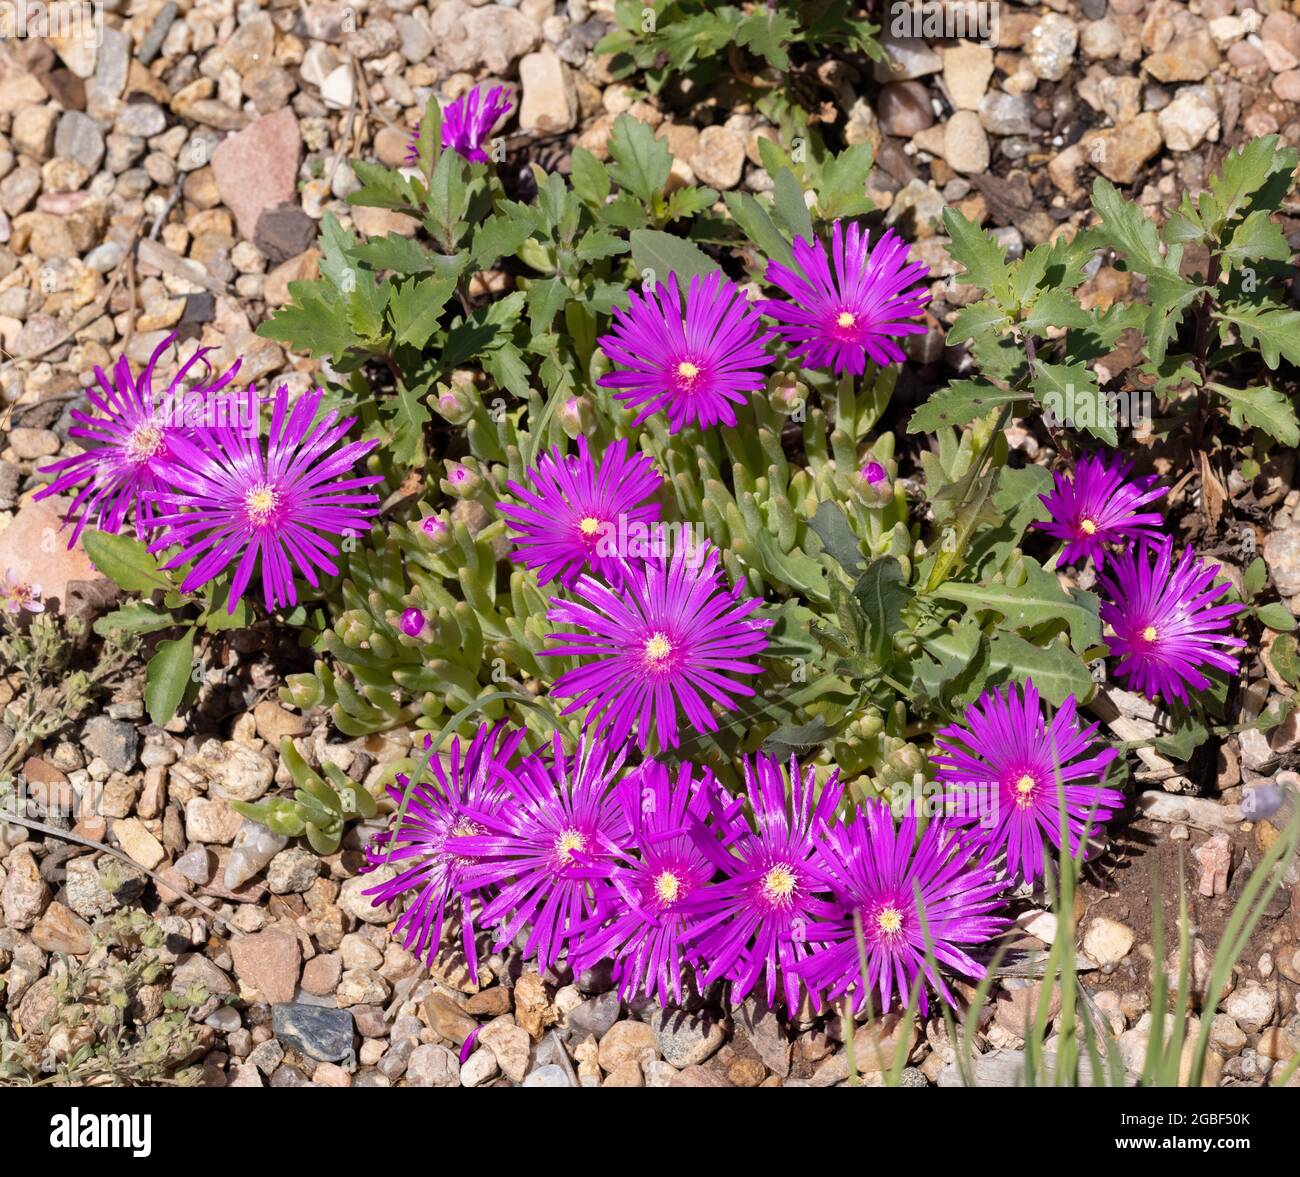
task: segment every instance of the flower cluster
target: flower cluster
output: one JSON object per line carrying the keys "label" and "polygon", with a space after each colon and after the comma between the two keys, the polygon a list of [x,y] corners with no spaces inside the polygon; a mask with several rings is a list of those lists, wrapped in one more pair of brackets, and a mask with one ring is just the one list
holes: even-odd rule
{"label": "flower cluster", "polygon": [[[1110,654],[1119,658],[1115,673],[1153,700],[1189,702],[1188,689],[1202,691],[1211,685],[1206,669],[1232,673],[1238,660],[1231,651],[1246,644],[1229,633],[1232,618],[1245,607],[1238,602],[1221,600],[1232,590],[1229,580],[1219,578],[1215,567],[1197,558],[1190,546],[1176,556],[1172,539],[1160,531],[1161,515],[1140,509],[1165,494],[1152,476],[1130,479],[1130,464],[1087,456],[1077,463],[1071,478],[1057,472],[1052,492],[1040,496],[1051,518],[1035,525],[1064,543],[1057,560],[1064,565],[1093,560],[1104,595],[1099,616],[1112,632],[1106,643]],[[1107,570],[1107,544],[1125,544],[1120,553],[1111,552]]]}
{"label": "flower cluster", "polygon": [[73,527],[70,548],[88,524],[116,534],[132,514],[136,535],[149,539],[150,552],[173,552],[165,567],[186,569],[181,591],[194,592],[233,568],[226,609],[233,614],[258,567],[267,610],[297,603],[296,574],[317,588],[320,573],[337,574],[338,538],[365,530],[380,501],[370,488],[383,479],[378,475],[350,476],[356,464],[376,443],[343,441],[356,419],[339,420],[337,411],[321,412],[324,393],[318,389],[291,402],[285,385],[270,398],[270,422],[263,445],[259,400],[251,387],[241,397],[222,392],[234,379],[240,363],[182,395],[182,382],[197,363],[207,364],[202,348],[183,364],[165,391],[156,395],[151,382],[155,366],[175,337],[163,340],[137,379],[123,357],[111,378],[96,368],[99,391],[87,393],[95,414],[74,410],[71,435],[89,444],[85,452],[41,468],[54,479],[36,498],[77,491],[64,517]]}
{"label": "flower cluster", "polygon": [[467,750],[454,738],[446,764],[434,753],[428,763],[439,786],[401,784],[391,794],[405,809],[394,830],[370,844],[367,868],[389,875],[366,892],[378,907],[409,896],[394,933],[430,962],[440,949],[447,913],[459,910],[466,961],[477,974],[476,926],[490,926],[496,952],[515,942],[545,970],[565,957],[576,971],[610,958],[620,994],[680,1002],[692,970],[701,985],[727,980],[736,1004],[760,986],[767,999],[795,1010],[806,995],[815,1010],[847,996],[859,1010],[878,992],[881,1010],[897,995],[904,1003],[923,976],[946,1001],[952,997],[943,973],[978,979],[985,967],[969,953],[1000,935],[1010,922],[997,914],[1010,880],[959,829],[940,819],[920,834],[914,812],[896,828],[886,804],[872,801],[846,821],[838,819],[842,790],[835,773],[819,784],[814,771],[761,754],[745,764],[745,794],[737,801],[724,792],[708,770],[684,762],[674,773],[653,758],[627,768],[625,750],[603,737],[586,737],[568,754],[557,736],[546,750],[516,759],[519,736],[482,726]]}

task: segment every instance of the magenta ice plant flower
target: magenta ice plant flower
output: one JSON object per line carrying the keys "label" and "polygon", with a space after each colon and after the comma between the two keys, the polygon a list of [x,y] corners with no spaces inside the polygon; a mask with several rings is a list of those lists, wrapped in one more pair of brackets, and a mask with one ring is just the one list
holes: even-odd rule
{"label": "magenta ice plant flower", "polygon": [[920,834],[914,808],[896,825],[886,802],[868,799],[851,821],[830,831],[820,842],[819,866],[835,893],[830,917],[809,924],[804,958],[797,966],[798,973],[820,1003],[833,1004],[846,995],[858,1013],[871,1002],[874,1014],[886,1013],[897,996],[899,1006],[907,1006],[915,986],[921,1013],[929,1011],[924,979],[950,1006],[955,1000],[943,973],[948,970],[971,980],[985,976],[985,967],[965,950],[983,945],[1006,930],[1011,921],[991,914],[1003,904],[1008,881],[992,864],[973,861],[969,847],[940,819],[932,819]]}
{"label": "magenta ice plant flower", "polygon": [[1172,539],[1134,545],[1113,560],[1110,570],[1098,578],[1104,595],[1100,608],[1100,619],[1112,629],[1113,636],[1105,638],[1110,655],[1120,659],[1114,670],[1128,686],[1152,699],[1188,701],[1188,688],[1198,692],[1211,686],[1206,669],[1235,673],[1239,660],[1234,652],[1247,644],[1230,634],[1231,619],[1245,608],[1241,603],[1221,600],[1233,588],[1216,567],[1197,558],[1189,545],[1175,561]]}
{"label": "magenta ice plant flower", "polygon": [[383,480],[379,475],[350,476],[356,464],[377,442],[343,442],[355,419],[339,420],[335,409],[320,415],[323,390],[304,393],[290,409],[286,385],[276,391],[266,448],[252,430],[227,426],[197,431],[193,438],[174,437],[163,475],[170,488],[154,496],[161,510],[155,524],[162,530],[149,546],[152,553],[178,547],[166,568],[194,562],[181,585],[184,592],[193,592],[234,566],[227,611],[233,613],[259,563],[266,609],[296,604],[295,572],[301,574],[312,587],[319,587],[319,572],[336,575],[337,539],[364,531],[379,508],[379,497],[368,489]]}
{"label": "magenta ice plant flower", "polygon": [[798,966],[808,953],[808,930],[811,924],[836,918],[837,912],[829,897],[830,883],[820,864],[820,847],[844,790],[835,771],[818,791],[811,764],[802,774],[793,756],[785,773],[778,758],[762,753],[744,763],[745,787],[755,830],[736,839],[730,848],[711,835],[698,836],[698,843],[724,877],[685,902],[699,914],[691,935],[703,962],[705,986],[723,977],[733,983],[731,1002],[739,1005],[762,979],[767,1004],[774,1005],[779,991],[788,1011],[798,1009],[801,988]]}
{"label": "magenta ice plant flower", "polygon": [[475,860],[467,875],[469,886],[495,890],[482,915],[496,930],[498,951],[510,943],[527,926],[525,956],[536,954],[539,968],[544,972],[584,933],[596,928],[607,917],[612,903],[611,874],[625,854],[629,838],[628,819],[613,790],[626,752],[606,741],[584,737],[573,754],[566,756],[558,732],[553,738],[549,756],[533,755],[523,762],[510,785],[512,804],[494,811],[468,806],[466,815],[484,828],[482,833],[453,842],[452,849]]}
{"label": "magenta ice plant flower", "polygon": [[620,536],[638,528],[645,529],[659,520],[660,504],[651,500],[663,483],[651,459],[642,453],[629,454],[626,440],[616,440],[598,460],[592,458],[585,435],[577,438],[578,454],[562,455],[557,448],[542,456],[527,477],[530,487],[511,481],[506,485],[521,504],[497,503],[497,508],[514,530],[512,560],[537,571],[540,585],[555,580],[569,587],[586,570],[616,585],[621,582],[623,553],[618,550]]}
{"label": "magenta ice plant flower", "polygon": [[[441,139],[443,148],[453,150],[470,162],[488,162],[489,157],[484,147],[498,121],[514,109],[514,100],[508,87],[499,85],[486,90],[482,87],[475,87],[445,107],[441,114]],[[419,163],[419,130],[412,131],[406,152],[406,164],[413,166]]]}
{"label": "magenta ice plant flower", "polygon": [[866,232],[855,221],[846,228],[839,219],[833,223],[829,254],[821,242],[797,238],[793,247],[793,268],[769,258],[764,280],[780,289],[787,298],[760,300],[758,309],[777,322],[779,332],[791,346],[789,355],[814,368],[861,375],[868,359],[878,364],[901,363],[906,357],[897,340],[903,336],[927,333],[925,325],[907,321],[921,316],[930,294],[914,285],[928,274],[926,265],[907,262],[908,245],[889,229],[871,249]]}
{"label": "magenta ice plant flower", "polygon": [[688,943],[692,928],[700,916],[692,902],[710,882],[715,872],[712,858],[700,847],[699,838],[706,837],[725,845],[740,833],[739,802],[724,803],[712,773],[682,761],[675,774],[658,761],[648,760],[618,783],[616,790],[631,830],[627,861],[616,869],[610,879],[617,894],[611,919],[604,927],[582,938],[570,958],[576,972],[608,957],[613,960],[615,984],[624,1000],[656,995],[661,1004],[682,1004],[684,967],[697,961],[698,953]]}
{"label": "magenta ice plant flower", "polygon": [[1080,564],[1091,558],[1099,570],[1105,567],[1107,543],[1127,543],[1141,539],[1160,539],[1162,518],[1158,512],[1139,510],[1167,493],[1165,488],[1156,487],[1156,476],[1129,477],[1133,465],[1124,461],[1096,455],[1081,458],[1071,475],[1056,472],[1051,492],[1038,496],[1050,514],[1050,520],[1034,522],[1033,526],[1062,541],[1063,545],[1058,561],[1060,565]]}
{"label": "magenta ice plant flower", "polygon": [[1114,748],[1094,748],[1098,724],[1078,726],[1076,698],[1069,696],[1049,720],[1045,720],[1039,693],[1030,680],[1022,688],[1015,684],[985,693],[965,710],[964,725],[948,725],[935,735],[937,779],[944,787],[954,827],[969,827],[969,840],[990,860],[1005,854],[1008,872],[1017,878],[1032,881],[1046,873],[1047,846],[1060,850],[1063,800],[1071,856],[1081,857],[1087,841],[1123,804],[1123,794],[1104,785],[1107,768],[1118,756]]}
{"label": "magenta ice plant flower", "polygon": [[392,930],[404,947],[431,965],[441,943],[444,924],[450,910],[460,912],[463,946],[471,978],[478,976],[473,899],[465,887],[465,874],[471,858],[449,846],[451,840],[484,832],[466,810],[495,814],[510,803],[511,762],[523,737],[523,729],[513,732],[483,724],[466,748],[454,736],[445,765],[439,752],[429,755],[427,765],[434,782],[412,781],[400,774],[387,791],[397,808],[392,829],[376,836],[367,844],[365,873],[387,864],[397,874],[364,892],[377,908],[406,897],[405,908]]}
{"label": "magenta ice plant flower", "polygon": [[552,633],[544,656],[576,656],[586,661],[556,678],[550,690],[555,697],[572,699],[563,714],[587,708],[585,724],[622,745],[634,731],[638,746],[645,751],[654,736],[660,749],[679,745],[679,711],[692,730],[718,730],[711,705],[734,711],[737,698],[755,693],[739,676],[759,674],[763,667],[751,659],[766,649],[769,621],[752,616],[762,603],[760,598],[745,598],[722,583],[717,550],[696,550],[689,554],[625,565],[619,592],[589,576],[580,577],[572,588],[579,601],[552,598],[548,619],[574,628]]}
{"label": "magenta ice plant flower", "polygon": [[15,568],[8,568],[4,576],[0,581],[0,604],[7,612],[16,613],[23,611],[34,613],[44,612],[44,605],[41,600],[42,590],[40,585],[26,582]]}
{"label": "magenta ice plant flower", "polygon": [[[73,526],[68,546],[73,547],[86,525],[117,534],[134,508],[134,532],[143,539],[156,522],[155,496],[167,490],[163,469],[173,455],[175,439],[193,434],[188,418],[197,417],[200,424],[209,410],[216,417],[216,398],[234,378],[240,365],[238,360],[224,373],[206,384],[183,393],[183,382],[197,363],[207,364],[204,348],[196,349],[161,393],[154,393],[153,378],[159,359],[176,338],[171,334],[160,343],[137,378],[124,354],[114,366],[111,380],[99,366],[93,370],[98,387],[85,390],[92,412],[72,409],[73,424],[68,433],[86,447],[83,453],[39,467],[39,473],[53,475],[53,481],[35,494],[35,499],[77,491],[64,519]],[[188,411],[197,403],[198,412]]]}
{"label": "magenta ice plant flower", "polygon": [[737,423],[733,405],[746,403],[749,393],[764,387],[764,370],[771,361],[766,346],[773,334],[764,330],[762,320],[743,292],[718,272],[692,276],[683,307],[676,274],[669,274],[667,286],[659,282],[652,291],[629,291],[630,308],[614,307],[612,331],[598,340],[616,368],[599,378],[599,385],[616,389],[615,397],[636,411],[635,425],[661,409],[667,417],[669,433],[677,433],[691,424],[705,429],[720,424],[733,426]]}

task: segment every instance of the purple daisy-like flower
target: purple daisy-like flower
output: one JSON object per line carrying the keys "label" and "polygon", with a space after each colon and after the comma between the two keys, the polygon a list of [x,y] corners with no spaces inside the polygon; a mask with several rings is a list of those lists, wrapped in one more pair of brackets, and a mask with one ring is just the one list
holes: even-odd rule
{"label": "purple daisy-like flower", "polygon": [[744,762],[745,787],[756,830],[737,839],[730,850],[708,835],[696,840],[725,878],[685,902],[701,914],[691,934],[704,964],[704,985],[725,977],[733,982],[732,1002],[739,1005],[763,977],[767,1002],[773,1005],[779,988],[788,1011],[798,1008],[800,992],[799,964],[808,953],[808,927],[817,921],[834,919],[838,911],[829,900],[830,881],[820,866],[818,848],[844,791],[835,771],[818,792],[812,766],[802,774],[793,756],[786,775],[776,757],[760,753],[754,761]]}
{"label": "purple daisy-like flower", "polygon": [[1065,542],[1058,560],[1059,565],[1081,564],[1091,557],[1099,570],[1105,566],[1105,544],[1159,538],[1162,518],[1159,513],[1137,509],[1165,495],[1167,489],[1155,487],[1156,476],[1144,476],[1129,480],[1132,464],[1120,460],[1108,461],[1100,455],[1081,458],[1071,477],[1057,471],[1051,492],[1039,496],[1051,516],[1050,520],[1033,522],[1033,526]]}
{"label": "purple daisy-like flower", "polygon": [[364,530],[379,508],[379,498],[365,489],[383,480],[379,475],[345,477],[376,442],[372,440],[339,445],[356,419],[339,420],[334,409],[317,419],[324,392],[318,389],[300,396],[290,410],[286,385],[275,394],[266,450],[252,430],[226,426],[198,431],[193,439],[174,437],[163,475],[171,489],[155,496],[164,509],[155,522],[163,531],[149,546],[152,553],[178,545],[181,549],[165,566],[172,569],[193,560],[194,565],[183,581],[182,592],[193,592],[237,561],[229,593],[228,611],[233,613],[260,559],[263,593],[267,609],[297,603],[294,573],[299,571],[314,588],[319,585],[317,570],[337,575],[335,537]]}
{"label": "purple daisy-like flower", "polygon": [[1112,569],[1098,578],[1105,596],[1100,607],[1100,619],[1111,627],[1114,636],[1106,639],[1110,655],[1120,657],[1115,672],[1128,680],[1129,687],[1153,699],[1188,701],[1187,687],[1202,691],[1211,684],[1203,669],[1215,668],[1232,674],[1238,667],[1237,657],[1227,650],[1246,646],[1244,641],[1228,634],[1232,617],[1245,608],[1238,602],[1215,603],[1233,587],[1226,579],[1219,580],[1217,568],[1198,559],[1189,545],[1175,563],[1172,540],[1165,540],[1133,546],[1112,561]]}
{"label": "purple daisy-like flower", "polygon": [[508,945],[526,924],[530,926],[524,955],[536,953],[539,967],[544,972],[580,934],[603,922],[610,905],[610,877],[625,851],[629,836],[628,820],[612,788],[626,754],[605,741],[583,738],[572,756],[566,756],[557,732],[547,759],[538,754],[525,760],[510,783],[513,805],[493,811],[467,806],[466,815],[483,827],[484,833],[453,842],[455,851],[476,860],[468,873],[468,886],[500,888],[483,912],[484,921],[497,926],[497,949]]}
{"label": "purple daisy-like flower", "polygon": [[[662,1004],[681,1004],[683,966],[695,963],[699,955],[687,942],[700,913],[688,905],[715,874],[713,859],[700,848],[699,837],[710,837],[724,846],[740,834],[743,823],[736,820],[742,803],[721,804],[717,783],[707,768],[697,778],[695,766],[683,761],[674,778],[660,762],[649,760],[615,786],[631,830],[630,844],[637,852],[613,873],[611,881],[621,902],[615,904],[612,921],[595,933],[585,936],[570,955],[575,972],[609,956],[614,962],[614,976],[620,995],[629,1001],[639,995],[656,995]],[[713,827],[706,831],[705,822],[714,814]]]}
{"label": "purple daisy-like flower", "polygon": [[[485,95],[483,87],[475,87],[444,108],[441,119],[441,138],[443,148],[453,150],[470,162],[488,162],[489,157],[483,146],[499,120],[515,108],[509,87],[498,85],[487,90]],[[419,129],[412,132],[406,151],[406,164],[413,166],[419,163]]]}
{"label": "purple daisy-like flower", "polygon": [[812,367],[860,375],[868,359],[880,365],[903,362],[905,355],[895,338],[927,332],[925,325],[904,321],[921,315],[930,293],[913,286],[928,274],[926,265],[907,262],[908,245],[889,229],[871,250],[862,226],[851,222],[846,230],[838,219],[833,225],[830,255],[819,241],[797,238],[793,247],[794,269],[769,258],[764,280],[782,290],[790,300],[761,299],[757,308],[778,322],[778,331],[792,346],[789,355]]}
{"label": "purple daisy-like flower", "polygon": [[582,602],[551,598],[550,621],[576,626],[578,630],[552,633],[544,656],[595,656],[593,660],[561,675],[551,686],[553,696],[573,699],[563,714],[588,707],[585,723],[622,744],[635,729],[638,746],[645,751],[653,731],[660,748],[678,746],[678,708],[695,730],[718,730],[710,702],[732,711],[739,696],[753,696],[754,690],[734,676],[760,673],[763,667],[749,659],[766,649],[769,622],[752,616],[762,603],[759,598],[744,598],[721,582],[717,550],[697,550],[688,555],[624,565],[620,593],[589,576],[579,577],[573,589]]}
{"label": "purple daisy-like flower", "polygon": [[693,424],[705,429],[720,423],[733,427],[737,422],[732,404],[745,404],[748,394],[764,387],[763,370],[772,360],[765,347],[773,337],[744,293],[717,271],[692,277],[683,308],[675,273],[669,275],[667,287],[659,282],[653,291],[629,291],[630,309],[614,307],[612,333],[599,338],[600,345],[617,367],[599,378],[599,385],[621,390],[614,397],[638,411],[634,424],[639,424],[656,411],[664,410],[671,434]]}
{"label": "purple daisy-like flower", "polygon": [[[920,837],[914,808],[896,826],[885,801],[866,801],[853,821],[830,831],[821,843],[820,865],[833,886],[836,901],[832,918],[809,925],[807,957],[797,968],[809,991],[828,1003],[850,993],[854,1011],[861,1011],[874,992],[875,1013],[888,1011],[895,993],[905,1007],[918,977],[923,976],[945,1002],[953,1004],[953,996],[942,974],[929,961],[969,978],[983,977],[986,968],[962,949],[986,943],[1009,927],[1010,920],[988,914],[1001,906],[1008,881],[991,864],[971,865],[969,849],[942,820],[932,820]],[[919,1005],[923,1013],[929,1009],[925,986],[920,986]],[[854,917],[861,929],[862,947],[858,944]]]}
{"label": "purple daisy-like flower", "polygon": [[44,605],[41,600],[42,590],[40,585],[24,581],[15,569],[9,567],[0,583],[0,604],[7,612],[16,613],[23,611],[34,613],[44,612]]}
{"label": "purple daisy-like flower", "polygon": [[393,902],[403,895],[411,895],[393,930],[405,948],[431,964],[438,951],[448,908],[460,907],[464,951],[471,977],[478,977],[472,898],[464,886],[469,857],[448,847],[449,840],[481,833],[483,829],[465,810],[496,813],[509,802],[508,785],[514,777],[509,765],[524,735],[523,729],[509,734],[501,725],[491,730],[485,723],[464,750],[458,737],[453,738],[445,769],[438,753],[429,756],[428,767],[437,784],[420,781],[413,785],[401,775],[387,791],[401,814],[406,794],[405,812],[393,830],[380,833],[367,844],[365,873],[387,863],[399,872],[393,878],[365,891],[376,908]]}
{"label": "purple daisy-like flower", "polygon": [[[206,349],[200,348],[182,365],[164,391],[156,396],[152,384],[155,366],[176,337],[171,334],[159,344],[137,379],[124,354],[114,366],[111,380],[99,366],[93,370],[100,390],[87,389],[86,394],[94,413],[73,409],[70,416],[79,423],[69,428],[69,436],[83,440],[88,447],[83,453],[40,467],[38,473],[53,475],[53,482],[36,493],[35,500],[78,490],[64,520],[74,525],[68,546],[72,548],[87,524],[116,535],[134,506],[135,534],[142,539],[157,521],[152,496],[167,489],[162,470],[172,456],[175,439],[191,434],[184,405],[179,412],[177,401],[184,379],[197,362],[207,366]],[[240,365],[239,360],[215,380],[184,395],[210,407],[214,396],[234,379]]]}
{"label": "purple daisy-like flower", "polygon": [[1045,843],[1059,850],[1061,843],[1061,802],[1063,794],[1070,855],[1082,852],[1087,834],[1107,822],[1124,802],[1120,791],[1102,787],[1107,767],[1118,755],[1112,747],[1091,754],[1098,724],[1078,728],[1076,699],[1071,695],[1046,723],[1038,692],[1031,681],[1022,688],[1015,684],[984,694],[965,710],[965,726],[949,725],[935,735],[937,780],[950,788],[954,826],[971,826],[970,839],[991,859],[1004,852],[1009,873],[1030,882],[1046,873]]}
{"label": "purple daisy-like flower", "polygon": [[528,477],[535,490],[512,481],[507,486],[523,505],[501,502],[496,505],[515,530],[512,560],[537,570],[540,585],[557,579],[568,588],[585,569],[617,585],[621,582],[621,563],[617,537],[630,527],[645,528],[659,520],[660,504],[648,501],[663,483],[651,459],[642,453],[629,455],[626,440],[615,440],[598,462],[591,458],[586,437],[578,437],[578,455],[562,455],[557,448],[542,457]]}

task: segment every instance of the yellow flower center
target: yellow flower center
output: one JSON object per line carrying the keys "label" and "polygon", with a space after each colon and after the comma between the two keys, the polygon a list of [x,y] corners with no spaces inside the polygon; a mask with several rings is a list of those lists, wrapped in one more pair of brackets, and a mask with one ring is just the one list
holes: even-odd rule
{"label": "yellow flower center", "polygon": [[163,447],[163,430],[153,423],[147,423],[137,427],[129,436],[124,448],[128,459],[136,463],[146,462],[158,453]]}
{"label": "yellow flower center", "polygon": [[1031,775],[1025,773],[1015,784],[1017,806],[1021,808],[1027,807],[1031,802],[1037,783]]}
{"label": "yellow flower center", "polygon": [[1095,534],[1097,527],[1096,523],[1091,519],[1085,518],[1080,522],[1080,529],[1084,534],[1089,535]]}
{"label": "yellow flower center", "polygon": [[779,864],[771,867],[764,877],[762,883],[762,890],[764,895],[770,902],[779,903],[789,899],[796,888],[797,878],[788,866]]}
{"label": "yellow flower center", "polygon": [[601,524],[599,519],[593,516],[586,516],[580,520],[579,526],[582,533],[587,536],[595,535],[600,529]]}
{"label": "yellow flower center", "polygon": [[644,648],[644,655],[647,661],[654,663],[661,663],[672,651],[672,644],[663,632],[655,632],[646,642]]}
{"label": "yellow flower center", "polygon": [[1158,632],[1155,626],[1148,625],[1142,632],[1142,639],[1146,642],[1150,643],[1156,641],[1158,637]]}
{"label": "yellow flower center", "polygon": [[698,367],[690,361],[683,361],[678,365],[677,372],[678,376],[682,379],[688,381],[695,379],[699,373]]}
{"label": "yellow flower center", "polygon": [[587,847],[587,840],[581,832],[572,828],[567,828],[555,840],[554,847],[556,855],[561,864],[566,866],[572,863],[572,855],[574,851],[583,852]]}
{"label": "yellow flower center", "polygon": [[656,896],[665,903],[672,903],[678,898],[681,888],[681,881],[672,871],[664,870],[656,877],[654,885]]}
{"label": "yellow flower center", "polygon": [[854,327],[856,320],[854,314],[847,311],[841,311],[837,317],[836,322],[837,326],[843,329],[848,329]]}
{"label": "yellow flower center", "polygon": [[275,511],[279,504],[279,493],[275,487],[266,483],[259,483],[250,488],[245,497],[245,508],[249,519],[255,526],[264,526]]}
{"label": "yellow flower center", "polygon": [[903,922],[903,915],[895,906],[887,906],[878,913],[877,920],[877,927],[880,932],[887,935],[894,935],[901,931]]}

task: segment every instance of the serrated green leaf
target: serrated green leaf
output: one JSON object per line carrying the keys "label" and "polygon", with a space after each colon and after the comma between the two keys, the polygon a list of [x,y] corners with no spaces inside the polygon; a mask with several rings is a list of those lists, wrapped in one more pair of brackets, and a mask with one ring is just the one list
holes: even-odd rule
{"label": "serrated green leaf", "polygon": [[1111,402],[1097,385],[1095,375],[1083,363],[1065,364],[1050,364],[1038,359],[1032,387],[1045,412],[1057,421],[1087,432],[1112,446],[1118,445],[1118,434],[1114,424],[1115,416]]}
{"label": "serrated green leaf", "polygon": [[1230,153],[1224,160],[1220,171],[1210,178],[1207,192],[1201,197],[1202,219],[1217,235],[1230,222],[1242,213],[1274,176],[1288,177],[1296,167],[1297,153],[1293,148],[1282,146],[1278,136],[1268,135],[1248,141]]}
{"label": "serrated green leaf", "polygon": [[1095,688],[1089,669],[1081,657],[1059,640],[1042,647],[1011,633],[998,632],[992,639],[989,650],[990,672],[1004,681],[1008,679],[1022,684],[1031,680],[1043,698],[1053,706],[1060,707],[1070,695],[1083,702],[1090,698]]}
{"label": "serrated green leaf", "polygon": [[1098,230],[1102,239],[1120,254],[1126,268],[1148,276],[1163,271],[1177,275],[1182,246],[1172,246],[1167,256],[1161,254],[1160,238],[1155,225],[1135,202],[1129,201],[1106,179],[1099,177],[1094,182],[1092,198],[1093,207],[1103,220]]}
{"label": "serrated green leaf", "polygon": [[1044,335],[1049,327],[1086,328],[1092,326],[1093,320],[1089,312],[1081,306],[1075,293],[1068,289],[1049,289],[1042,292],[1034,301],[1031,309],[1022,320],[1022,330],[1034,335]]}
{"label": "serrated green leaf", "polygon": [[[455,292],[458,273],[448,272],[429,276],[402,285],[394,293],[391,307],[394,331],[398,343],[423,348],[437,330],[447,303]],[[463,263],[465,255],[457,255]]]}
{"label": "serrated green leaf", "polygon": [[823,166],[817,187],[817,205],[820,216],[829,221],[860,216],[872,211],[875,205],[864,193],[873,162],[872,148],[868,142],[862,142],[828,159]]}
{"label": "serrated green leaf", "polygon": [[195,629],[191,627],[178,639],[161,641],[147,665],[144,701],[151,721],[161,727],[173,718],[189,683],[193,665]]}
{"label": "serrated green leaf", "polygon": [[790,59],[785,46],[799,30],[799,23],[790,16],[767,7],[759,7],[743,19],[736,31],[736,41],[756,55],[763,58],[776,70],[788,69]]}
{"label": "serrated green leaf", "polygon": [[667,218],[669,222],[681,219],[691,219],[712,206],[718,199],[718,192],[710,187],[691,186],[672,190],[669,196],[667,206]]}
{"label": "serrated green leaf", "polygon": [[962,279],[965,284],[978,286],[991,294],[1004,309],[1014,309],[1009,305],[1013,302],[1011,270],[1006,261],[1006,250],[988,233],[984,231],[958,211],[949,207],[944,210],[943,219],[951,239],[947,252],[966,269]]}
{"label": "serrated green leaf", "polygon": [[473,269],[483,269],[491,267],[500,259],[513,256],[532,234],[533,225],[523,217],[496,214],[476,228],[470,253]]}
{"label": "serrated green leaf", "polygon": [[1162,364],[1170,343],[1180,327],[1185,311],[1204,291],[1203,287],[1187,282],[1174,274],[1159,271],[1148,276],[1147,295],[1151,306],[1143,328],[1148,340],[1148,353],[1153,363]]}
{"label": "serrated green leaf", "polygon": [[574,191],[585,203],[597,208],[603,206],[611,191],[611,179],[605,165],[586,149],[581,147],[575,147],[571,154],[571,164],[570,179]]}
{"label": "serrated green leaf", "polygon": [[1025,392],[1012,389],[1001,389],[985,380],[957,380],[931,394],[927,400],[915,410],[908,424],[908,432],[933,432],[945,427],[958,427],[976,419],[1005,404],[1026,399]]}
{"label": "serrated green leaf", "polygon": [[1300,365],[1300,312],[1275,306],[1235,303],[1216,311],[1216,318],[1236,327],[1244,343],[1259,350],[1269,368],[1275,370],[1283,357],[1292,365]]}
{"label": "serrated green leaf", "polygon": [[776,215],[791,238],[800,237],[810,242],[815,240],[812,219],[805,202],[803,190],[797,178],[789,168],[782,168],[774,178],[773,200]]}
{"label": "serrated green leaf", "polygon": [[350,252],[354,259],[376,270],[390,270],[401,276],[411,276],[431,272],[438,268],[442,259],[414,240],[397,233],[391,232],[383,237],[373,237],[352,247]]}
{"label": "serrated green leaf", "polygon": [[1261,209],[1251,213],[1235,227],[1220,256],[1224,270],[1240,269],[1246,262],[1260,260],[1289,261],[1293,253],[1281,228],[1272,218],[1270,211]]}
{"label": "serrated green leaf", "polygon": [[657,137],[649,126],[627,114],[622,114],[616,120],[610,136],[608,146],[612,162],[608,165],[608,173],[621,188],[635,196],[644,204],[648,205],[661,195],[670,173],[672,162],[671,152],[665,142]]}
{"label": "serrated green leaf", "polygon": [[659,230],[633,230],[630,239],[633,263],[644,281],[651,274],[654,281],[666,284],[670,273],[676,274],[679,291],[684,295],[688,288],[692,277],[717,272],[721,267],[695,244],[685,239]]}
{"label": "serrated green leaf", "polygon": [[1259,428],[1283,445],[1292,448],[1300,445],[1300,425],[1294,403],[1286,394],[1267,385],[1246,389],[1237,389],[1211,382],[1210,387],[1228,402],[1230,421],[1235,427],[1243,429],[1250,427]]}
{"label": "serrated green leaf", "polygon": [[949,581],[933,590],[933,595],[945,600],[952,600],[975,612],[991,611],[999,614],[1009,629],[1030,629],[1056,622],[1064,622],[1069,629],[1071,645],[1080,652],[1096,644],[1100,638],[1097,597],[1077,590],[1069,594],[1062,588],[1055,574],[1046,571],[1035,561],[1026,556],[1024,563],[1026,574],[1025,584],[1015,587],[995,583],[975,584]]}
{"label": "serrated green leaf", "polygon": [[949,346],[959,346],[970,340],[980,340],[992,334],[1000,336],[1009,330],[1012,322],[1006,312],[991,300],[984,300],[961,308],[956,314],[945,339]]}

